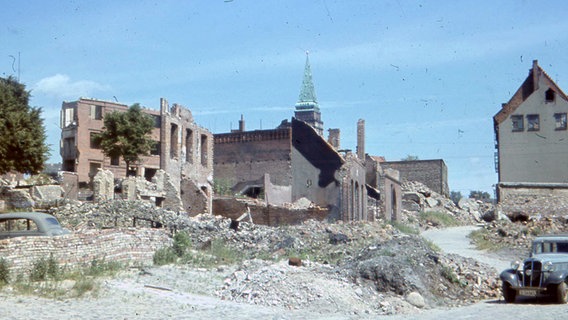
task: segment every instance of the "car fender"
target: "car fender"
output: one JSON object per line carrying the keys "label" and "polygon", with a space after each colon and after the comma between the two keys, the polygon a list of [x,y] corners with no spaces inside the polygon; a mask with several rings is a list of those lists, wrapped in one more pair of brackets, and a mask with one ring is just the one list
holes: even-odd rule
{"label": "car fender", "polygon": [[547,279],[547,284],[559,284],[565,281],[568,277],[568,270],[561,270],[553,272],[552,272]]}
{"label": "car fender", "polygon": [[501,272],[500,277],[501,281],[505,283],[505,282],[509,283],[512,287],[518,287],[518,277],[515,269],[508,269]]}

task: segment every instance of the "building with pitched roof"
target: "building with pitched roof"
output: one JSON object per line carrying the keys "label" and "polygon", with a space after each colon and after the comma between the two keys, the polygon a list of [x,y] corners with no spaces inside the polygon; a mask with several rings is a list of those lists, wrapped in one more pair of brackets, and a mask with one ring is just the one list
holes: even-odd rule
{"label": "building with pitched roof", "polygon": [[[305,198],[318,206],[329,210],[328,218],[348,221],[359,220],[374,220],[374,214],[369,214],[367,208],[368,198],[366,178],[365,158],[345,150],[339,151],[339,129],[330,129],[330,136],[327,141],[323,136],[323,124],[315,92],[308,55],[306,59],[303,80],[298,101],[295,105],[295,116],[291,121],[285,120],[276,129],[246,131],[243,117],[239,122],[239,130],[214,135],[214,169],[216,182],[229,187],[233,193],[245,194],[254,197],[263,194],[268,205],[281,205]],[[358,150],[364,153],[364,121],[358,122]],[[384,189],[389,195],[381,194],[387,203],[400,198],[390,196],[391,188]],[[398,211],[401,206],[396,204],[391,207]],[[379,193],[380,188],[373,186],[373,191]],[[389,215],[395,219],[399,214],[393,213]]]}
{"label": "building with pitched roof", "polygon": [[567,124],[568,106],[568,97],[539,65],[535,59],[526,79],[508,102],[503,104],[500,111],[493,117],[494,122],[495,144],[496,151],[495,156],[496,171],[498,174],[497,197],[500,201],[509,195],[522,193],[526,194],[545,193],[568,188],[568,128]]}

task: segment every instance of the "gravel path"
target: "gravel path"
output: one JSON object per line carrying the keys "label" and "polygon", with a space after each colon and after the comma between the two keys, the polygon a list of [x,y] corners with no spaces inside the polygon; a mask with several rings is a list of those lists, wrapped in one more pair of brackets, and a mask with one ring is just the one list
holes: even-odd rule
{"label": "gravel path", "polygon": [[457,227],[442,229],[433,229],[427,230],[422,233],[422,236],[431,241],[441,248],[444,252],[457,254],[468,258],[472,258],[494,267],[499,272],[508,268],[509,268],[511,262],[509,258],[501,258],[498,254],[476,250],[474,246],[470,242],[470,240],[467,236],[473,231],[479,229],[479,227],[473,226],[460,226],[462,227]]}

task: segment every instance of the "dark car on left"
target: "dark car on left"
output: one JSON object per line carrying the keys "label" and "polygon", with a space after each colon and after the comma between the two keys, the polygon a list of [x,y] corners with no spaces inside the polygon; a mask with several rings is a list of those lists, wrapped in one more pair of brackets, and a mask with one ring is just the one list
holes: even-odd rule
{"label": "dark car on left", "polygon": [[12,212],[10,213],[4,213],[0,214],[0,239],[28,236],[55,236],[69,234],[70,231],[62,227],[57,219],[53,216],[45,213],[37,212]]}

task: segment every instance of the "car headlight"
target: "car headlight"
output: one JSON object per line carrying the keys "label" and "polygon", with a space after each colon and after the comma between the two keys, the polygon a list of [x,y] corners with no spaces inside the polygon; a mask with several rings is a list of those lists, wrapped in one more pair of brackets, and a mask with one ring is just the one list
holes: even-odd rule
{"label": "car headlight", "polygon": [[545,271],[553,271],[554,267],[552,263],[553,262],[548,261],[546,262],[542,265],[542,270]]}
{"label": "car headlight", "polygon": [[514,261],[512,262],[511,263],[511,268],[515,270],[517,270],[521,264],[520,261]]}

